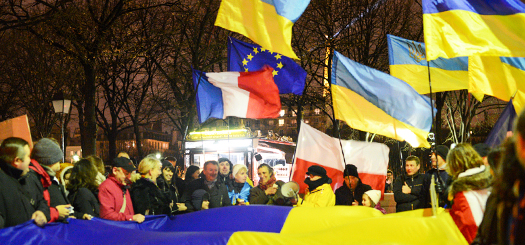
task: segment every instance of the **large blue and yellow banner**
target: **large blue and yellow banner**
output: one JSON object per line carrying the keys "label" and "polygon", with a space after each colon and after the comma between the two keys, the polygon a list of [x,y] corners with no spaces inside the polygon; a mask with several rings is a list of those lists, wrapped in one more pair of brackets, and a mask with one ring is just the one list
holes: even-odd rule
{"label": "large blue and yellow banner", "polygon": [[331,89],[335,115],[336,119],[345,121],[350,127],[361,130],[382,135],[402,141],[406,141],[414,147],[430,147],[427,137],[432,124],[432,113],[436,111],[431,107],[429,98],[421,95],[405,82],[390,75],[355,62],[335,51],[333,60]]}
{"label": "large blue and yellow banner", "polygon": [[266,64],[274,69],[273,74],[274,81],[279,89],[279,93],[282,94],[292,93],[298,95],[302,95],[305,85],[307,72],[292,59],[277,53],[272,52],[258,45],[251,44],[229,37],[228,44],[228,71],[242,71],[246,72],[251,71],[257,71],[262,69]]}
{"label": "large blue and yellow banner", "polygon": [[111,244],[218,244],[254,244],[358,244],[362,245],[373,244],[437,244],[467,244],[448,212],[441,209],[436,217],[429,217],[430,210],[420,210],[384,215],[378,210],[367,207],[338,206],[323,208],[312,208],[302,207],[296,208],[258,205],[219,208],[206,210],[175,216],[146,216],[146,220],[141,224],[131,221],[111,221],[102,219],[84,220],[68,219],[69,223],[56,223],[48,224],[43,228],[38,227],[30,221],[21,225],[0,230],[0,244],[54,244],[58,245]]}
{"label": "large blue and yellow banner", "polygon": [[525,4],[519,0],[423,0],[423,21],[425,42],[427,46],[427,60],[434,60],[439,57],[448,58],[471,56],[494,56],[517,57],[525,57],[525,33],[522,28],[525,24]]}
{"label": "large blue and yellow banner", "polygon": [[249,38],[256,43],[269,50],[289,57],[294,59],[298,59],[291,46],[292,32],[293,25],[302,14],[311,0],[222,0],[215,24],[216,25],[232,31],[237,32]]}

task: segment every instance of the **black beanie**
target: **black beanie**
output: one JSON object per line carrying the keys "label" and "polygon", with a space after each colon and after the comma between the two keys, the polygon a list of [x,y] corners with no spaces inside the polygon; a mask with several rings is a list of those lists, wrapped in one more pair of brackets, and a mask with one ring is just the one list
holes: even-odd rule
{"label": "black beanie", "polygon": [[48,138],[42,138],[35,144],[32,153],[31,158],[37,161],[39,164],[48,166],[62,161],[63,157],[63,153],[59,145],[52,140]]}
{"label": "black beanie", "polygon": [[442,158],[445,162],[449,151],[449,148],[447,146],[443,145],[439,145],[437,146],[436,147],[436,154],[442,157]]}
{"label": "black beanie", "polygon": [[353,176],[359,178],[359,177],[356,165],[348,164],[345,167],[344,173],[344,177],[349,176]]}

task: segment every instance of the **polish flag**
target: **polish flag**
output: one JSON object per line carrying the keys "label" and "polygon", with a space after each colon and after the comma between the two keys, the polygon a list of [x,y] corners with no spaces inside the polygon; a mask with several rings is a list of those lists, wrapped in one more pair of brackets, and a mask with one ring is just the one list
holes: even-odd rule
{"label": "polish flag", "polygon": [[281,109],[281,105],[278,88],[273,79],[273,68],[266,66],[259,71],[249,72],[215,72],[203,73],[194,70],[194,83],[197,88],[197,104],[199,112],[199,121],[202,123],[211,117],[220,118],[225,118],[229,116],[233,116],[241,118],[252,118],[256,119],[267,118],[277,118]]}
{"label": "polish flag", "polygon": [[328,177],[332,179],[332,187],[334,191],[344,184],[343,173],[345,168],[341,148],[343,146],[346,164],[352,164],[357,167],[359,176],[362,182],[369,185],[375,190],[384,191],[387,170],[389,158],[389,148],[384,144],[372,142],[372,143],[350,140],[342,140],[340,145],[339,139],[331,137],[301,121],[301,127],[297,143],[297,147],[295,157],[295,161],[292,172],[292,180],[300,184],[300,193],[304,193],[307,186],[304,182],[308,167],[315,165],[323,167],[327,172]]}

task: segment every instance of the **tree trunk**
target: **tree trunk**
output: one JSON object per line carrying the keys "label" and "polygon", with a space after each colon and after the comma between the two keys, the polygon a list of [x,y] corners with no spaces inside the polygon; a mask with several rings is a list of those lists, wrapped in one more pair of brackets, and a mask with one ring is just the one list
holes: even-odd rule
{"label": "tree trunk", "polygon": [[97,134],[96,111],[95,109],[96,105],[96,81],[94,72],[94,68],[92,64],[84,64],[83,68],[85,73],[86,79],[85,83],[83,87],[84,111],[84,115],[83,120],[79,120],[82,122],[81,138],[82,154],[83,156],[96,155],[96,142]]}

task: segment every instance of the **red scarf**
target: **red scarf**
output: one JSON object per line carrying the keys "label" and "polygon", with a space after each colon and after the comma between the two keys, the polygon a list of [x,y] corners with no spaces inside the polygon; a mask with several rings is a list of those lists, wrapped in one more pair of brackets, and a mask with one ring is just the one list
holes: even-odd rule
{"label": "red scarf", "polygon": [[276,181],[275,175],[272,175],[272,176],[268,181],[266,184],[259,183],[259,187],[260,189],[265,190],[269,187],[273,186],[277,180]]}

